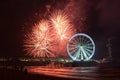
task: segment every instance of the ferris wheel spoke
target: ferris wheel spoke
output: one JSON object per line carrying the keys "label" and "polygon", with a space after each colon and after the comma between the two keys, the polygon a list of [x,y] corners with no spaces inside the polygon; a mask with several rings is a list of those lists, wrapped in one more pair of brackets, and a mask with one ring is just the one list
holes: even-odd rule
{"label": "ferris wheel spoke", "polygon": [[77,36],[80,38],[78,38],[79,40],[77,41],[81,42],[81,36]]}
{"label": "ferris wheel spoke", "polygon": [[74,59],[77,59],[77,53],[76,53],[73,55]]}
{"label": "ferris wheel spoke", "polygon": [[79,37],[76,37],[75,40],[75,41],[78,45],[79,41]]}
{"label": "ferris wheel spoke", "polygon": [[77,44],[79,42],[76,37],[73,39],[73,42]]}
{"label": "ferris wheel spoke", "polygon": [[79,42],[79,38],[81,37],[77,36],[75,38],[77,42]]}
{"label": "ferris wheel spoke", "polygon": [[85,44],[87,40],[86,36],[85,38],[84,36],[83,44]]}
{"label": "ferris wheel spoke", "polygon": [[93,49],[93,45],[84,45],[84,48]]}
{"label": "ferris wheel spoke", "polygon": [[73,47],[74,46],[69,46],[70,50],[78,49],[78,47],[77,46]]}
{"label": "ferris wheel spoke", "polygon": [[79,59],[80,55],[81,54],[77,54],[76,58]]}
{"label": "ferris wheel spoke", "polygon": [[70,49],[69,50],[71,51],[79,48],[75,47],[71,47],[73,46],[69,47]]}
{"label": "ferris wheel spoke", "polygon": [[75,54],[75,51],[77,50],[71,50],[70,52],[71,54]]}
{"label": "ferris wheel spoke", "polygon": [[90,50],[94,50],[93,49],[92,47],[86,47],[86,49]]}
{"label": "ferris wheel spoke", "polygon": [[92,43],[88,43],[85,45],[92,46],[94,45]]}
{"label": "ferris wheel spoke", "polygon": [[75,44],[69,44],[69,47],[77,47],[77,45]]}
{"label": "ferris wheel spoke", "polygon": [[84,46],[84,48],[89,49],[93,49],[93,46]]}
{"label": "ferris wheel spoke", "polygon": [[73,58],[74,56],[76,60],[80,55],[80,50],[79,48],[73,56]]}
{"label": "ferris wheel spoke", "polygon": [[81,47],[82,52],[86,60],[88,58],[86,54],[84,49]]}
{"label": "ferris wheel spoke", "polygon": [[87,38],[85,36],[84,41],[84,45],[87,41]]}
{"label": "ferris wheel spoke", "polygon": [[87,44],[91,43],[91,41],[89,40],[87,40],[86,43]]}
{"label": "ferris wheel spoke", "polygon": [[77,49],[74,49],[70,50],[70,53],[73,54],[75,53]]}
{"label": "ferris wheel spoke", "polygon": [[83,60],[83,54],[84,53],[80,52],[81,60]]}
{"label": "ferris wheel spoke", "polygon": [[82,43],[82,36],[80,36],[80,43]]}
{"label": "ferris wheel spoke", "polygon": [[90,54],[89,52],[85,50],[86,55],[87,55],[89,58]]}
{"label": "ferris wheel spoke", "polygon": [[90,49],[83,48],[87,51],[87,52],[92,53],[92,50]]}
{"label": "ferris wheel spoke", "polygon": [[72,41],[68,43],[71,44],[76,45],[76,41],[72,40]]}
{"label": "ferris wheel spoke", "polygon": [[81,42],[81,36],[78,36],[78,42]]}
{"label": "ferris wheel spoke", "polygon": [[84,49],[90,54],[92,54],[92,50],[88,49]]}
{"label": "ferris wheel spoke", "polygon": [[77,46],[69,46],[70,50],[77,49]]}
{"label": "ferris wheel spoke", "polygon": [[84,37],[82,36],[80,36],[80,41],[83,45],[84,41]]}

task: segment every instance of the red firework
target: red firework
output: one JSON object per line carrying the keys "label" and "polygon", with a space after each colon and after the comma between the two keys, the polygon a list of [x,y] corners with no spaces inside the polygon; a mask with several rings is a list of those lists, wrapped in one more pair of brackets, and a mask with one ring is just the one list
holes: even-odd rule
{"label": "red firework", "polygon": [[63,55],[67,53],[66,50],[66,45],[68,41],[69,38],[74,34],[75,34],[75,30],[72,25],[70,19],[68,15],[65,11],[60,10],[53,12],[53,13],[50,18],[51,22],[55,29],[55,34],[56,32],[57,39],[59,43],[58,42],[59,46],[58,45],[59,50],[58,48],[59,52],[57,50],[57,52],[61,54],[62,52],[63,54]]}
{"label": "red firework", "polygon": [[[31,32],[27,34],[26,33],[24,45],[25,49],[26,52],[27,50],[27,54],[34,57],[53,57],[61,55],[63,55],[67,54],[66,49],[66,45],[68,41],[69,38],[74,34],[75,34],[75,30],[72,25],[68,15],[67,14],[67,13],[61,10],[60,10],[53,12],[51,15],[49,20],[42,20],[37,24],[33,27],[32,32]],[[62,53],[64,54],[61,54]]]}
{"label": "red firework", "polygon": [[49,24],[48,20],[41,20],[39,23],[34,26],[31,33],[29,33],[25,36],[25,40],[24,45],[25,43],[24,48],[25,46],[25,51],[27,51],[27,54],[34,57],[55,57],[55,56],[52,52],[54,48],[53,45],[53,41],[52,43],[53,39],[52,41],[54,35],[50,33],[52,32],[51,31],[52,27],[49,26]]}

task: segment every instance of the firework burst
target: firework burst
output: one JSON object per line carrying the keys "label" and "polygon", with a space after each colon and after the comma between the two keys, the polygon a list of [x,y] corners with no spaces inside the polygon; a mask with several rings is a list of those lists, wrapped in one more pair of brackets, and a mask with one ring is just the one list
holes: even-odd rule
{"label": "firework burst", "polygon": [[60,51],[59,53],[66,53],[66,45],[68,41],[69,38],[74,34],[75,34],[75,30],[72,25],[68,15],[65,11],[60,10],[53,12],[53,13],[50,18],[52,26],[54,26],[57,38],[57,39],[59,43],[59,47],[58,47]]}
{"label": "firework burst", "polygon": [[[53,12],[49,18],[48,20],[41,20],[37,25],[36,23],[34,27],[33,25],[32,31],[28,33],[25,35],[25,39],[24,43],[25,51],[27,51],[27,54],[34,57],[55,57],[61,55],[65,55],[67,53],[66,49],[66,45],[68,41],[69,38],[74,34],[75,34],[75,30],[72,25],[68,15],[67,13],[61,10],[59,10],[54,12]],[[61,54],[62,53],[64,54]]]}
{"label": "firework burst", "polygon": [[60,40],[66,40],[73,34],[74,30],[72,27],[72,25],[70,23],[69,17],[66,12],[65,12],[61,10],[57,10],[59,11],[55,11],[52,15],[51,18],[51,22],[55,29],[57,34],[58,34]]}
{"label": "firework burst", "polygon": [[52,35],[50,30],[53,28],[49,26],[49,21],[47,20],[41,20],[40,22],[33,27],[32,32],[27,34],[26,36],[25,34],[25,41],[24,42],[25,46],[24,44],[25,50],[26,52],[27,50],[27,54],[31,56],[38,57],[54,57],[55,56],[52,52],[54,48],[53,49],[53,44],[52,40],[53,42],[52,37],[54,35]]}

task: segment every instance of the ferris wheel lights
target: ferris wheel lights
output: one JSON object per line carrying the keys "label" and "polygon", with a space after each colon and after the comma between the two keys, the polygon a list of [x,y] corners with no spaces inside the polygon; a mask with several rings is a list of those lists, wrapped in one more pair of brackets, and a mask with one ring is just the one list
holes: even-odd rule
{"label": "ferris wheel lights", "polygon": [[67,50],[68,54],[73,60],[78,61],[83,61],[81,60],[85,61],[89,60],[93,57],[95,50],[95,44],[91,37],[86,34],[82,33],[80,33],[73,35],[69,40],[67,46]]}

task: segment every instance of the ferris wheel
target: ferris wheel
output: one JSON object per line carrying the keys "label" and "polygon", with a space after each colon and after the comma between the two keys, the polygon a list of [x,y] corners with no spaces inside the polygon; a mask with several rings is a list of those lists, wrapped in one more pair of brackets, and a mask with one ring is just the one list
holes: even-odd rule
{"label": "ferris wheel", "polygon": [[67,50],[68,54],[73,60],[78,61],[82,61],[80,60],[86,61],[90,59],[91,59],[94,54],[95,50],[95,44],[91,37],[86,34],[82,33],[80,33],[73,35],[69,40],[67,46]]}

